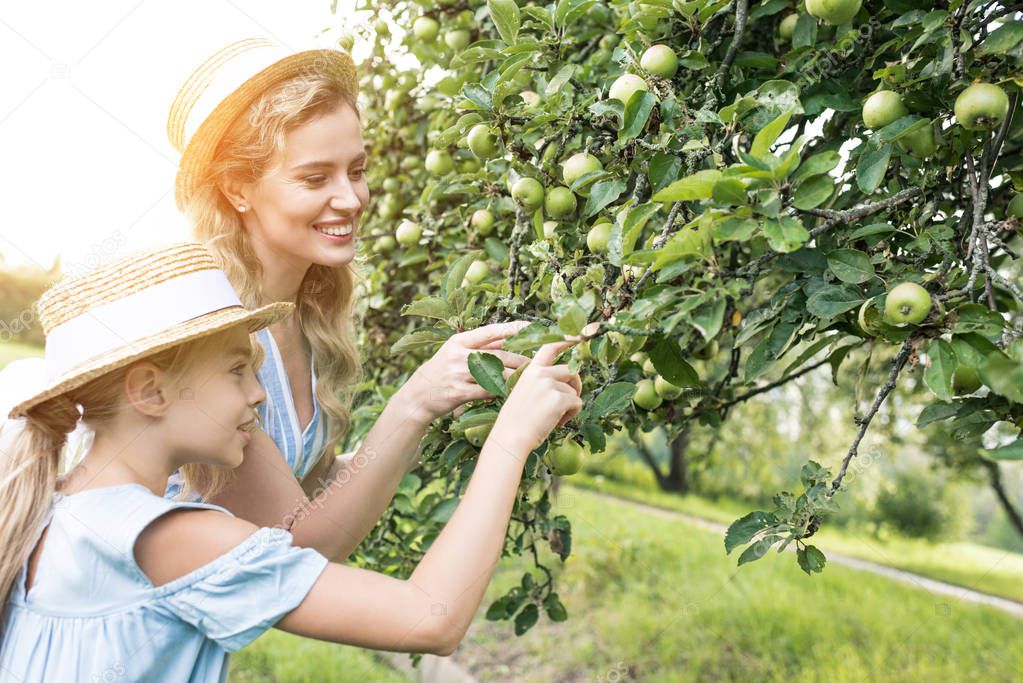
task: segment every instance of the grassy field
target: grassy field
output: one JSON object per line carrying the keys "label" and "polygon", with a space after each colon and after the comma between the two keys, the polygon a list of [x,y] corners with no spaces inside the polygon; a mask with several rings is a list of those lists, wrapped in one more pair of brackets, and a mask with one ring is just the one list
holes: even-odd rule
{"label": "grassy field", "polygon": [[299,637],[276,630],[270,630],[251,645],[232,656],[229,683],[405,683],[408,678],[385,663],[373,652]]}
{"label": "grassy field", "polygon": [[[556,625],[544,619],[522,638],[513,638],[509,623],[477,621],[454,657],[483,681],[829,681],[1011,681],[1023,678],[1023,640],[1014,637],[1021,621],[992,609],[960,603],[840,566],[827,566],[823,575],[808,577],[797,568],[790,555],[773,555],[739,570],[733,557],[724,556],[721,535],[604,500],[580,489],[565,488],[558,508],[573,520],[573,552],[558,580],[570,620]],[[506,562],[495,578],[487,599],[500,595],[520,575]]]}
{"label": "grassy field", "polygon": [[[814,538],[813,543],[824,552],[832,551],[885,565],[902,569],[983,592],[1023,602],[1023,555],[968,542],[933,542],[896,537],[875,539],[867,535],[855,535],[825,526]],[[599,480],[583,472],[572,477],[571,485],[599,490],[633,500],[727,524],[751,510],[749,505],[732,501],[710,501],[693,495],[681,496],[645,490],[608,479]]]}

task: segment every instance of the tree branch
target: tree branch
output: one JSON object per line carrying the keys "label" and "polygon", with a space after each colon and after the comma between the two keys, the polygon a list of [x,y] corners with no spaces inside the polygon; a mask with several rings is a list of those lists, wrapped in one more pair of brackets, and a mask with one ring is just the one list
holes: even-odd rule
{"label": "tree branch", "polygon": [[906,340],[893,362],[893,367],[886,382],[879,390],[866,416],[862,418],[855,418],[860,428],[844,459],[839,473],[832,483],[831,491],[827,494],[829,498],[837,492],[846,473],[851,460],[857,455],[859,445],[865,435],[872,420],[887,397],[895,387],[898,377],[914,349],[916,338],[912,337]]}

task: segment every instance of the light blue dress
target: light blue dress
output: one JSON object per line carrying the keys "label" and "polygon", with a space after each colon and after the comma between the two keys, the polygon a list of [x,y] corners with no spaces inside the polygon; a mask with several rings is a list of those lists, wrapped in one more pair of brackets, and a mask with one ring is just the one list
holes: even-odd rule
{"label": "light blue dress", "polygon": [[277,528],[261,528],[231,550],[207,564],[167,584],[155,588],[134,561],[134,544],[141,531],[154,519],[176,508],[226,509],[207,504],[172,501],[155,495],[140,483],[86,490],[66,497],[57,493],[40,533],[50,524],[32,587],[25,595],[26,564],[20,573],[7,605],[0,651],[0,680],[29,682],[98,681],[226,682],[229,653],[245,646],[301,603],[328,563],[316,550],[293,547],[290,533]]}
{"label": "light blue dress", "polygon": [[[266,400],[257,407],[261,426],[283,455],[297,479],[302,480],[315,466],[326,445],[329,434],[328,422],[317,401],[313,400],[314,412],[309,424],[303,429],[300,424],[289,380],[278,348],[269,329],[265,328],[255,333],[265,352],[265,358],[257,373],[258,378],[266,393]],[[170,479],[165,494],[169,498],[177,497],[183,489],[184,481],[180,473],[175,472]],[[316,385],[316,376],[311,363],[310,371],[311,383],[314,393]],[[188,500],[199,501],[201,497],[193,493]]]}

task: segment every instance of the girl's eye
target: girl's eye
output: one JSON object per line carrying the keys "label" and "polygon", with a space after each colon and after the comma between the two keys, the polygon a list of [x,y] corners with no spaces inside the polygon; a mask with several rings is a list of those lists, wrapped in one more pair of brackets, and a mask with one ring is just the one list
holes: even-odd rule
{"label": "girl's eye", "polygon": [[361,179],[365,174],[365,169],[357,169],[350,174],[353,178],[357,179]]}
{"label": "girl's eye", "polygon": [[326,180],[326,176],[313,176],[311,177],[306,177],[303,181],[306,185],[311,187],[316,186],[322,185]]}
{"label": "girl's eye", "polygon": [[231,372],[240,376],[244,374],[246,368],[246,364],[239,364],[232,368]]}

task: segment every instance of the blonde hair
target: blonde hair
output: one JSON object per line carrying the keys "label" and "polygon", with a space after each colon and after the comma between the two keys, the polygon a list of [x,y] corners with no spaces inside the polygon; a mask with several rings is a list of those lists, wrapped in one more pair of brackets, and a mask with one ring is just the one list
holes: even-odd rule
{"label": "blonde hair", "polygon": [[[123,380],[129,368],[139,362],[150,362],[177,380],[205,354],[220,352],[224,347],[222,333],[211,335],[173,347],[105,374],[80,387],[55,397],[29,409],[9,448],[0,456],[0,548],[5,549],[0,558],[0,605],[5,605],[22,568],[28,560],[49,510],[53,494],[57,490],[61,453],[68,436],[80,419],[96,431],[102,430],[124,407]],[[189,464],[181,468],[188,490],[217,491],[227,482],[231,472],[228,468],[205,464]]]}
{"label": "blonde hair", "polygon": [[[286,134],[294,128],[343,106],[349,106],[358,116],[358,107],[354,98],[334,79],[325,74],[310,73],[298,76],[264,92],[231,126],[220,141],[214,156],[185,208],[196,238],[206,243],[214,254],[245,305],[250,308],[266,304],[260,282],[262,267],[240,218],[221,189],[234,183],[253,183],[269,170],[276,156],[284,153]],[[351,265],[335,268],[313,264],[306,273],[298,293],[295,312],[303,335],[309,343],[317,377],[315,398],[328,421],[328,441],[323,453],[332,453],[351,422],[352,385],[362,378],[361,359],[355,341],[355,315],[354,303],[356,274]]]}

